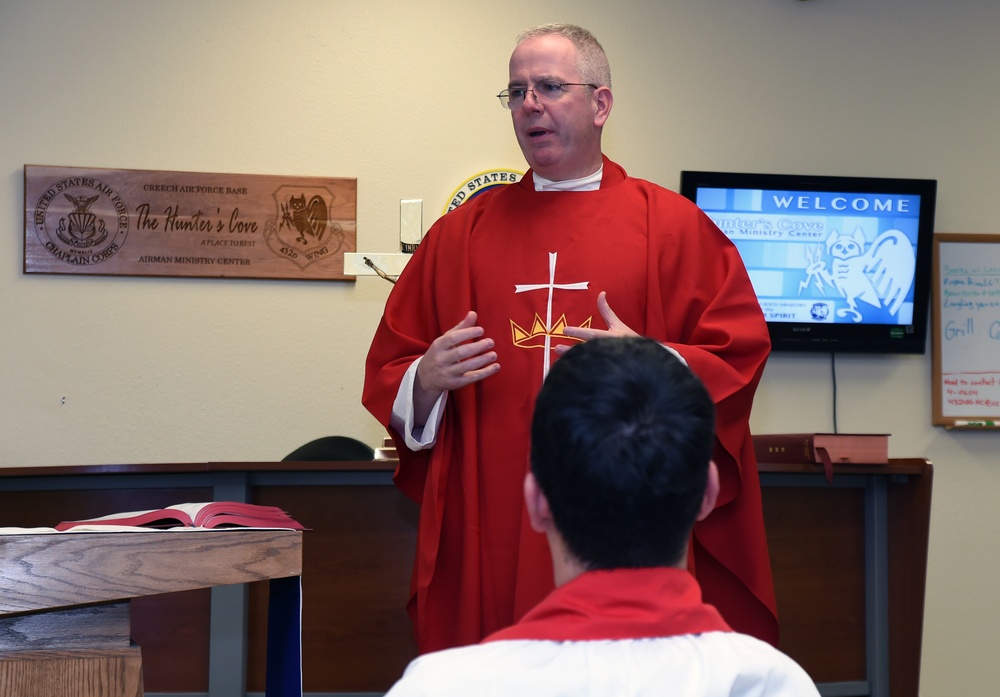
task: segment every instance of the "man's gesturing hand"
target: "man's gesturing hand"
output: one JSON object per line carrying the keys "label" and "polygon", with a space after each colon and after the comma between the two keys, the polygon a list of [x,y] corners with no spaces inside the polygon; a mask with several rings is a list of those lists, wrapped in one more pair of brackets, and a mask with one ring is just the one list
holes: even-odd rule
{"label": "man's gesturing hand", "polygon": [[493,351],[494,341],[490,338],[482,338],[485,330],[476,324],[477,314],[471,310],[463,320],[433,341],[417,367],[414,389],[415,420],[420,424],[424,423],[433,405],[443,392],[456,389],[482,380],[497,373],[501,366],[496,362],[497,354]]}
{"label": "man's gesturing hand", "polygon": [[[616,336],[638,336],[638,334],[620,320],[611,309],[606,297],[606,292],[602,291],[598,294],[597,302],[598,310],[608,329],[604,330],[599,329],[568,326],[564,329],[564,333],[569,336],[585,340],[601,337]],[[560,345],[555,348],[556,353],[560,355],[568,351],[571,346],[567,345]]]}

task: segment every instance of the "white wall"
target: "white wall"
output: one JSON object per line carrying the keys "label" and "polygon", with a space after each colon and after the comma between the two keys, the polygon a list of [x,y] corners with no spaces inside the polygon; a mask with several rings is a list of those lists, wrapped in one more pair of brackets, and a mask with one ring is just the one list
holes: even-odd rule
{"label": "white wall", "polygon": [[[358,247],[363,251],[394,251],[398,242],[398,199],[422,198],[428,226],[464,178],[483,169],[524,167],[496,93],[506,84],[506,58],[520,28],[547,21],[571,21],[592,28],[613,60],[616,105],[606,133],[606,152],[635,174],[674,187],[683,168],[938,178],[938,231],[997,233],[992,211],[1000,172],[1000,93],[998,89],[1000,5],[991,0],[756,0],[509,1],[501,3],[314,0],[260,1],[0,0],[0,275],[0,466],[278,459],[302,442],[327,433],[353,434],[376,446],[383,431],[359,405],[364,356],[390,285],[374,277],[352,283],[118,278],[22,275],[23,164],[358,177]],[[994,637],[998,619],[996,537],[1000,522],[999,434],[946,432],[930,425],[930,355],[914,357],[840,356],[837,360],[839,429],[892,432],[892,457],[927,456],[936,464],[922,680],[924,697],[988,693],[1000,680]],[[774,355],[765,373],[752,420],[757,432],[830,430],[832,391],[828,356]]]}

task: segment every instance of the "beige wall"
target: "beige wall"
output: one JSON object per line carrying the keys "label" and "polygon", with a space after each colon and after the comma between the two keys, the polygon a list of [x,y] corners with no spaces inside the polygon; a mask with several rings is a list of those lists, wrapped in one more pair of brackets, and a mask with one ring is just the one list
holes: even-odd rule
{"label": "beige wall", "polygon": [[[23,164],[358,177],[358,243],[361,251],[394,251],[398,242],[398,199],[423,198],[428,226],[464,178],[483,169],[524,167],[505,113],[492,97],[506,82],[506,59],[518,29],[546,21],[573,21],[594,29],[612,58],[616,99],[605,151],[635,174],[673,187],[682,168],[922,177],[939,179],[938,231],[1000,232],[992,218],[1000,165],[998,68],[1000,5],[991,0],[810,0],[670,0],[490,2],[274,1],[0,0],[0,222],[6,242],[0,249],[0,466],[278,459],[300,443],[326,433],[346,433],[378,445],[383,431],[358,405],[364,356],[390,285],[374,277],[350,283],[24,276],[21,272]],[[932,697],[987,694],[1000,680],[994,637],[998,619],[996,533],[1000,525],[1000,434],[947,432],[930,426],[930,355],[915,357],[840,356],[836,361],[840,430],[891,432],[893,457],[928,456],[936,467],[921,694]],[[832,429],[830,358],[825,356],[774,355],[769,363],[752,417],[756,431]]]}

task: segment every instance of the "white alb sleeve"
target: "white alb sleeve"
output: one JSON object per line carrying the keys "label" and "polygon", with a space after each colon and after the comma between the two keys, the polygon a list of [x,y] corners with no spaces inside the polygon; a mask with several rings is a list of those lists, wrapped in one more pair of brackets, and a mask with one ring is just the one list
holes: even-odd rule
{"label": "white alb sleeve", "polygon": [[438,428],[442,419],[447,398],[447,391],[443,392],[432,408],[426,423],[421,427],[415,427],[414,420],[414,407],[413,392],[416,376],[416,369],[421,359],[417,358],[409,367],[405,373],[394,401],[390,421],[390,425],[403,436],[406,446],[413,451],[428,449],[435,445]]}

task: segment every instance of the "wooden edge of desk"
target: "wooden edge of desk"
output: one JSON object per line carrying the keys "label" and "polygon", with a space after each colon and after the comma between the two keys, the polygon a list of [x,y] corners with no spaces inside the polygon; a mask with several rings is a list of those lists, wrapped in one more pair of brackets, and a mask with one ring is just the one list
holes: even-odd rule
{"label": "wooden edge of desk", "polygon": [[[35,477],[81,475],[126,474],[193,473],[239,471],[332,471],[393,472],[399,464],[397,459],[365,461],[277,461],[125,464],[0,468],[0,479],[8,477]],[[888,464],[834,464],[834,474],[925,474],[930,466],[930,462],[922,458],[891,458]],[[784,473],[823,474],[823,466],[819,464],[781,464],[760,462],[757,469],[761,473]]]}
{"label": "wooden edge of desk", "polygon": [[17,467],[0,468],[0,478],[89,475],[176,473],[197,473],[209,471],[207,463],[152,463],[150,464],[113,464],[91,465]]}
{"label": "wooden edge of desk", "polygon": [[398,460],[372,460],[368,461],[292,461],[270,462],[207,462],[208,471],[345,471],[384,472],[393,472],[398,464]]}
{"label": "wooden edge of desk", "polygon": [[[833,464],[834,478],[838,474],[888,475],[922,475],[928,473],[932,468],[930,461],[922,458],[891,458],[887,464]],[[823,464],[810,464],[772,463],[758,462],[758,473],[799,474],[809,474],[824,475]]]}
{"label": "wooden edge of desk", "polygon": [[45,477],[89,475],[156,474],[177,474],[240,471],[350,471],[393,472],[398,464],[398,460],[372,460],[370,461],[275,461],[239,462],[170,463],[84,465],[0,468],[0,479],[19,477]]}
{"label": "wooden edge of desk", "polygon": [[3,560],[4,572],[0,577],[0,615],[29,612],[268,579],[302,575],[302,532],[293,530],[245,529],[205,530],[177,530],[138,532],[102,532],[8,535],[0,536],[0,556]]}

